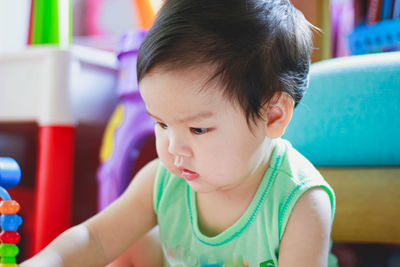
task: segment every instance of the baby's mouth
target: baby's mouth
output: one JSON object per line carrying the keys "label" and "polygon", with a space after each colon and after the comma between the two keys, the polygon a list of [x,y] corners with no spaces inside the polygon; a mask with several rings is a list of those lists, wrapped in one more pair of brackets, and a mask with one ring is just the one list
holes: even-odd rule
{"label": "baby's mouth", "polygon": [[198,174],[195,172],[188,170],[189,169],[180,168],[181,174],[182,177],[188,181],[192,181],[198,178],[199,178],[199,174]]}

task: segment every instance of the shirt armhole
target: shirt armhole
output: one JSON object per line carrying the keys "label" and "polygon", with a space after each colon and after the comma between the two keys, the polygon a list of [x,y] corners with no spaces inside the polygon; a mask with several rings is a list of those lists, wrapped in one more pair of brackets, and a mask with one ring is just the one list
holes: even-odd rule
{"label": "shirt armhole", "polygon": [[163,192],[163,190],[167,174],[167,170],[166,169],[161,162],[160,162],[158,167],[154,184],[153,195],[153,204],[156,215],[158,215],[158,211],[159,205]]}
{"label": "shirt armhole", "polygon": [[316,188],[321,188],[327,192],[329,196],[331,205],[331,222],[333,222],[335,211],[335,196],[331,187],[327,185],[321,184],[309,186],[304,186],[304,184],[300,184],[292,190],[283,206],[282,210],[280,211],[279,218],[279,242],[282,238],[291,213],[295,205],[301,196],[306,192],[311,189]]}

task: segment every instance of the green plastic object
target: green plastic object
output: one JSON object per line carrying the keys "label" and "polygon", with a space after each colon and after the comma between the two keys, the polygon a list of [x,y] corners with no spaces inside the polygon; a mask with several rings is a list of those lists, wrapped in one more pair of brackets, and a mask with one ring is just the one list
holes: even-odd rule
{"label": "green plastic object", "polygon": [[32,21],[32,44],[57,44],[62,47],[67,47],[71,44],[72,34],[72,23],[71,0],[35,0],[31,3],[33,4]]}
{"label": "green plastic object", "polygon": [[12,244],[0,244],[0,257],[1,257],[3,261],[3,259],[9,260],[10,257],[14,257],[19,253],[19,249],[16,245]]}
{"label": "green plastic object", "polygon": [[16,258],[14,257],[4,257],[0,259],[0,263],[5,264],[16,264]]}

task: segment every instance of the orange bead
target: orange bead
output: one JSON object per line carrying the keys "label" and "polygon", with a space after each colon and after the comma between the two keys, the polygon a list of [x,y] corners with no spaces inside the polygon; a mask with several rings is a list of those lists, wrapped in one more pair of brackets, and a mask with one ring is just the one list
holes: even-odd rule
{"label": "orange bead", "polygon": [[5,214],[10,215],[18,213],[18,212],[20,209],[20,205],[14,200],[9,200],[5,201],[1,201],[0,204],[0,212],[1,214]]}

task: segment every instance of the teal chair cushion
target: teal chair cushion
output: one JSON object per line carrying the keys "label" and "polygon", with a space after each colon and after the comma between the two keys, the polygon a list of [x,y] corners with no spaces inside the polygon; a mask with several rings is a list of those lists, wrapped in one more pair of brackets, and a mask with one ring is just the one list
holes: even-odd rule
{"label": "teal chair cushion", "polygon": [[400,166],[400,52],[384,53],[354,56],[332,59],[312,64],[310,72],[310,83],[306,94],[294,111],[293,117],[284,136],[288,140],[316,166]]}

